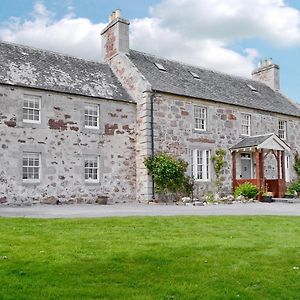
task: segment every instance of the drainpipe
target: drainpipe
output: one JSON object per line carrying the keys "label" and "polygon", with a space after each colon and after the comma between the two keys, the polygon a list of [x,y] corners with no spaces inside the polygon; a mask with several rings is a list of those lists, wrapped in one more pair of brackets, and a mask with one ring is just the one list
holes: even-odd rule
{"label": "drainpipe", "polygon": [[[151,153],[152,159],[154,156],[154,120],[154,100],[156,91],[154,89],[153,92],[151,95],[150,100],[151,118],[150,122],[151,138]],[[155,200],[155,188],[154,181],[154,177],[152,174],[152,200]]]}

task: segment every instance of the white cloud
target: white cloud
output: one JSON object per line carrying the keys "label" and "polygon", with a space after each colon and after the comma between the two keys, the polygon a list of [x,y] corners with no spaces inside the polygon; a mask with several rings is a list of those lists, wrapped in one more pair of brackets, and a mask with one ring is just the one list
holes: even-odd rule
{"label": "white cloud", "polygon": [[[242,40],[252,38],[260,38],[279,46],[294,46],[300,45],[300,12],[292,7],[288,7],[283,0],[161,0],[161,2],[152,8],[148,18],[131,20],[131,44],[132,48],[165,57],[180,60],[192,64],[240,75],[248,76],[254,67],[254,62],[260,54],[254,49],[242,49],[238,52],[233,50],[232,46]],[[48,10],[44,5],[38,2],[35,6],[30,20],[21,21],[17,18],[11,18],[0,26],[0,39],[47,49],[86,58],[100,60],[101,54],[101,41],[100,34],[101,30],[106,24],[92,24],[88,19],[75,17],[71,4],[64,18],[56,20],[54,14]]]}
{"label": "white cloud", "polygon": [[209,37],[225,41],[231,41],[240,38],[261,38],[282,46],[300,45],[300,13],[297,9],[286,6],[284,0],[185,0],[164,0],[151,9],[151,14],[162,21],[162,26],[180,32],[185,36],[201,38]]}
{"label": "white cloud", "polygon": [[92,24],[87,18],[76,18],[73,13],[71,7],[70,7],[68,12],[61,20],[54,20],[54,14],[48,11],[44,5],[39,2],[35,4],[32,14],[32,19],[21,22],[21,20],[14,17],[10,18],[7,22],[3,23],[0,29],[0,39],[10,42],[18,43],[35,47],[64,53],[85,58],[100,60],[101,56],[101,44],[100,31],[106,24]]}

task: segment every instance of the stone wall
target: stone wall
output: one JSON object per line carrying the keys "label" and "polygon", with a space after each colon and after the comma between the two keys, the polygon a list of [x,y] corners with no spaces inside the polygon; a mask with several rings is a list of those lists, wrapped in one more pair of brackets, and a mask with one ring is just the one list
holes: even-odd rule
{"label": "stone wall", "polygon": [[[227,149],[226,159],[227,163],[222,178],[224,191],[231,192],[232,169],[231,154],[229,148],[238,143],[243,137],[241,134],[241,113],[251,114],[251,135],[256,135],[270,133],[278,133],[278,120],[287,120],[287,143],[292,147],[291,157],[292,159],[296,149],[300,150],[300,120],[296,118],[283,115],[254,110],[215,102],[157,93],[155,97],[154,104],[155,151],[166,151],[181,157],[190,163],[190,150],[195,149],[205,149],[210,150],[213,155],[218,146]],[[198,105],[207,107],[207,130],[203,132],[194,129],[194,105]],[[197,193],[201,195],[215,189],[214,183],[215,175],[211,166],[212,177],[210,182],[203,182],[197,183]],[[265,174],[267,178],[274,178],[277,174],[277,168],[274,164],[274,160],[270,154],[270,159],[266,159],[265,170]],[[292,178],[296,178],[296,174],[291,166],[291,174]]]}
{"label": "stone wall", "polygon": [[[134,201],[136,192],[136,157],[135,148],[136,138],[135,133],[136,105],[132,103],[69,95],[8,86],[0,86],[0,202],[8,204],[29,204],[52,199],[56,199],[63,203],[86,203],[95,202],[99,196],[108,196],[110,202]],[[22,159],[23,151],[41,153],[41,179],[39,184],[24,183],[22,179]],[[23,94],[42,96],[41,124],[23,123],[22,114]],[[96,184],[84,182],[84,159],[86,155],[100,155],[100,182]],[[84,127],[84,103],[95,103],[100,105],[100,129],[88,129]]]}
{"label": "stone wall", "polygon": [[140,202],[146,202],[152,199],[153,192],[152,183],[152,179],[149,175],[144,163],[144,158],[152,154],[151,131],[151,105],[152,93],[150,85],[124,53],[120,53],[108,62],[121,83],[131,97],[137,102],[136,111],[136,157],[136,179],[137,177],[136,186],[136,200]]}

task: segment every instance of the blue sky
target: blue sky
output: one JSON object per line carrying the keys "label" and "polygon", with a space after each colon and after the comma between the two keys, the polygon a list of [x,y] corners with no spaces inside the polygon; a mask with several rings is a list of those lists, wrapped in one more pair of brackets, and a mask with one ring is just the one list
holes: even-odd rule
{"label": "blue sky", "polygon": [[272,57],[274,62],[281,66],[281,92],[300,103],[300,0],[294,0],[178,0],[145,0],[141,1],[131,0],[46,0],[42,1],[30,0],[1,0],[0,7],[0,39],[8,41],[61,52],[90,59],[101,60],[100,31],[107,24],[108,16],[114,9],[118,8],[122,9],[122,15],[131,21],[131,44],[132,48],[165,57],[180,60],[191,64],[242,76],[248,76],[261,59]]}

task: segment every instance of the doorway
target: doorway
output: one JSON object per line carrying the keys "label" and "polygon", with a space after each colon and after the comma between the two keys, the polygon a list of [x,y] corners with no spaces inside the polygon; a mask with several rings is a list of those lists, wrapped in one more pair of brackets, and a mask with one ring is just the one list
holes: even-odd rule
{"label": "doorway", "polygon": [[241,179],[251,179],[252,177],[252,158],[251,153],[241,153]]}

